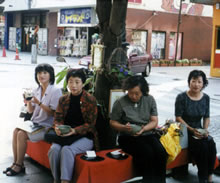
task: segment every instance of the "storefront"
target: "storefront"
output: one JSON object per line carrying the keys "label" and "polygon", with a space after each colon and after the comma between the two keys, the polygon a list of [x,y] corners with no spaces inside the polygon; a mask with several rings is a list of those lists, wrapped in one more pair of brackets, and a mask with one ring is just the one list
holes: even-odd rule
{"label": "storefront", "polygon": [[147,53],[151,54],[156,59],[169,59],[174,60],[176,55],[178,59],[185,59],[183,58],[191,59],[196,58],[205,61],[210,62],[212,34],[210,27],[212,24],[212,7],[199,4],[195,4],[191,3],[187,0],[183,1],[182,3],[181,22],[179,30],[178,49],[177,48],[178,53],[176,54],[177,31],[179,7],[178,0],[170,1],[158,0],[156,4],[153,0],[148,0],[148,4],[144,4],[147,1],[129,0],[126,23],[127,41],[135,44],[139,44],[146,48]]}
{"label": "storefront", "polygon": [[86,8],[79,8],[65,9],[61,9],[59,13],[58,14],[58,31],[57,36],[58,34],[57,40],[54,42],[57,42],[58,55],[65,56],[75,56],[79,57],[87,55],[90,53],[91,38],[94,33],[98,32],[98,29],[95,27],[97,23],[96,14],[94,8],[88,7]]}
{"label": "storefront", "polygon": [[217,3],[217,4],[213,6],[213,28],[212,45],[212,49],[211,66],[211,70],[210,75],[214,77],[220,77],[220,3]]}
{"label": "storefront", "polygon": [[12,25],[8,27],[8,49],[14,51],[17,49],[20,51],[31,52],[32,43],[33,44],[37,44],[38,50],[38,54],[45,55],[47,55],[48,46],[48,37],[46,25],[46,12],[41,12],[37,11],[39,12],[14,12],[12,17],[14,18],[11,20],[13,23]]}

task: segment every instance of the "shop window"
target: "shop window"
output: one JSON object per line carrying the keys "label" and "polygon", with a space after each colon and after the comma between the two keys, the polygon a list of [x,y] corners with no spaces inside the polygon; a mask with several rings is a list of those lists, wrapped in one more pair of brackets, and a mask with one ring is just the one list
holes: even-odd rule
{"label": "shop window", "polygon": [[220,49],[220,27],[218,27],[217,30],[217,44],[216,49]]}
{"label": "shop window", "polygon": [[[168,58],[173,60],[175,59],[176,47],[177,33],[172,32],[170,33],[169,42],[169,54]],[[181,59],[182,42],[182,33],[179,33],[178,45],[177,58],[177,59]]]}
{"label": "shop window", "polygon": [[165,43],[166,33],[162,32],[154,32],[156,31],[152,32],[151,48],[151,53],[154,59],[164,59],[165,57]]}
{"label": "shop window", "polygon": [[132,43],[135,45],[141,45],[146,51],[147,47],[147,31],[143,31],[137,30],[139,31],[133,31],[132,34]]}
{"label": "shop window", "polygon": [[88,35],[87,37],[88,32],[88,28],[84,27],[79,27],[77,28],[64,28],[61,35],[61,30],[60,32],[58,42],[58,52],[60,56],[73,56],[80,57],[84,56],[88,54]]}
{"label": "shop window", "polygon": [[41,14],[40,21],[40,27],[42,28],[46,28],[46,15],[45,14]]}

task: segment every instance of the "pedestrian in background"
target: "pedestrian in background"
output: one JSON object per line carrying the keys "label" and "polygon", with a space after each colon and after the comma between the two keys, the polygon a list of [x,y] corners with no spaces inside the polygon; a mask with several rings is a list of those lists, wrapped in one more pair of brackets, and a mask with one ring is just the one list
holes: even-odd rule
{"label": "pedestrian in background", "polygon": [[194,70],[190,72],[188,78],[188,82],[189,90],[183,92],[179,94],[176,98],[175,107],[175,111],[176,121],[180,122],[186,125],[188,132],[188,148],[190,153],[192,157],[195,161],[198,168],[198,177],[200,183],[212,183],[212,173],[213,173],[216,156],[216,147],[215,143],[213,139],[209,134],[207,129],[210,123],[210,97],[206,94],[201,91],[208,85],[208,81],[204,72],[200,70]]}

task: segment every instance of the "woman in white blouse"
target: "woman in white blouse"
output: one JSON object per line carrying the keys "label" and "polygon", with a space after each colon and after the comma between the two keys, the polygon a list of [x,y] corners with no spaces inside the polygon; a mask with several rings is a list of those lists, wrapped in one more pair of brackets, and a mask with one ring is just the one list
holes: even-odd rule
{"label": "woman in white blouse", "polygon": [[14,129],[13,136],[12,144],[13,150],[14,160],[13,164],[4,171],[2,172],[9,176],[14,176],[21,173],[25,173],[25,168],[23,162],[26,151],[27,145],[27,140],[30,140],[36,142],[44,139],[44,136],[47,129],[52,126],[53,120],[54,111],[55,111],[58,104],[58,101],[62,94],[61,89],[56,88],[53,84],[54,84],[55,78],[54,74],[54,70],[52,66],[48,64],[39,64],[35,69],[35,80],[39,87],[34,90],[32,99],[28,100],[24,99],[24,101],[27,105],[28,112],[33,114],[31,120],[34,123],[36,123],[45,127],[44,129],[37,133],[31,134],[27,132],[17,128]]}

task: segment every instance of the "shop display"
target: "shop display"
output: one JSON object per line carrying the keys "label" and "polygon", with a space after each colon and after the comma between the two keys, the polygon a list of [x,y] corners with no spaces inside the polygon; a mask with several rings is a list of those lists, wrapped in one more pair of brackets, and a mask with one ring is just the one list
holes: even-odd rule
{"label": "shop display", "polygon": [[64,32],[65,32],[65,35],[60,35],[58,39],[58,52],[60,56],[65,56],[82,57],[88,55],[88,51],[87,28],[86,30],[83,28],[66,28]]}
{"label": "shop display", "polygon": [[38,46],[37,44],[38,48],[38,54],[41,55],[47,55],[48,47],[48,29],[46,28],[40,28],[37,33],[38,37],[37,36],[38,43],[37,41]]}
{"label": "shop display", "polygon": [[9,50],[14,51],[16,50],[16,27],[10,27],[9,30]]}

